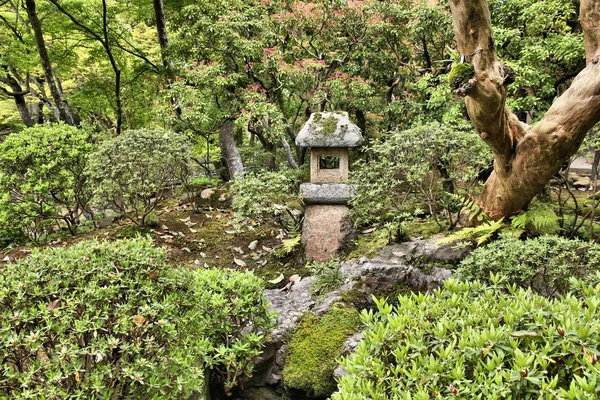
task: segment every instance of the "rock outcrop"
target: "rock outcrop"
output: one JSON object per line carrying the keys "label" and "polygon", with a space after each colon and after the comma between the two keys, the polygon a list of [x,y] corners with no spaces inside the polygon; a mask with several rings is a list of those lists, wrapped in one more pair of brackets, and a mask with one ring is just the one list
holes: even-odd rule
{"label": "rock outcrop", "polygon": [[[281,381],[286,351],[286,342],[295,330],[301,317],[309,310],[316,315],[324,314],[336,302],[352,302],[358,309],[369,305],[373,294],[382,295],[396,293],[399,286],[414,291],[430,291],[442,285],[444,281],[449,278],[452,272],[451,267],[459,263],[470,252],[468,248],[456,249],[449,245],[436,245],[437,239],[404,242],[385,247],[377,257],[371,259],[364,257],[360,259],[344,262],[339,266],[344,280],[339,288],[317,299],[312,293],[316,277],[309,277],[294,285],[288,293],[277,290],[267,290],[266,294],[273,310],[278,313],[276,324],[271,332],[263,355],[258,359],[252,385],[258,387],[268,385],[276,385]],[[346,343],[346,352],[350,352],[356,347],[361,336],[350,336]],[[335,372],[342,375],[343,369]]]}

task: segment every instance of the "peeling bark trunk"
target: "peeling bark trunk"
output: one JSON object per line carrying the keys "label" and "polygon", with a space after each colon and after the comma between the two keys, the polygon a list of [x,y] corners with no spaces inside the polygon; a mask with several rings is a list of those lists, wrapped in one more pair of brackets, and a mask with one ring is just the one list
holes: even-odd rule
{"label": "peeling bark trunk", "polygon": [[36,44],[41,61],[42,66],[44,70],[46,80],[55,104],[59,112],[60,119],[69,125],[76,125],[75,119],[67,102],[63,99],[63,95],[58,86],[47,51],[43,35],[42,26],[37,14],[35,0],[26,0],[26,6],[31,26],[35,36]]}
{"label": "peeling bark trunk", "polygon": [[530,128],[520,122],[506,105],[507,86],[510,82],[510,71],[498,62],[494,47],[489,9],[486,0],[450,0],[455,35],[459,51],[466,61],[472,63],[475,69],[475,76],[469,81],[471,88],[463,92],[468,114],[478,133],[494,153],[494,170],[484,186],[480,199],[480,205],[491,217],[497,218],[514,214],[526,208],[532,199],[540,192],[568,158],[575,153],[587,133],[600,119],[600,0],[581,0],[581,23],[584,30],[588,65],[575,79],[569,89],[558,98],[539,123]]}
{"label": "peeling bark trunk", "polygon": [[219,133],[219,142],[222,154],[226,162],[230,178],[234,180],[239,178],[243,178],[244,173],[244,169],[241,157],[233,136],[234,126],[234,121],[227,121],[221,126]]}

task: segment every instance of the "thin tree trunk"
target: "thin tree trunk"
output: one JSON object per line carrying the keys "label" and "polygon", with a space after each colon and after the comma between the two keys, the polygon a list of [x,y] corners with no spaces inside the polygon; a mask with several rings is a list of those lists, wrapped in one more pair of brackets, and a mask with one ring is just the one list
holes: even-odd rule
{"label": "thin tree trunk", "polygon": [[243,178],[244,172],[244,168],[240,154],[233,135],[234,128],[235,126],[233,121],[226,121],[221,127],[219,133],[219,142],[222,154],[226,162],[230,178],[233,180]]}
{"label": "thin tree trunk", "polygon": [[290,167],[294,169],[298,169],[298,165],[294,159],[293,155],[292,154],[290,145],[284,137],[283,138],[282,136],[281,141],[287,161]]}
{"label": "thin tree trunk", "polygon": [[[112,50],[108,35],[108,13],[106,0],[102,0],[102,31],[101,35],[97,33],[88,26],[82,23],[63,7],[60,4],[57,0],[48,0],[56,6],[59,11],[65,15],[76,25],[81,29],[85,31],[89,34],[102,45],[107,55],[115,76],[115,96],[117,120],[116,129],[116,134],[119,135],[122,129],[123,115],[121,92],[121,72],[113,53]],[[25,0],[29,2],[34,0]]]}
{"label": "thin tree trunk", "polygon": [[70,125],[76,126],[75,119],[67,102],[63,99],[63,95],[58,86],[56,80],[47,51],[45,41],[43,35],[42,26],[37,14],[35,0],[26,0],[26,6],[31,26],[34,32],[37,47],[43,69],[44,69],[46,81],[47,82],[53,99],[58,109],[61,120]]}
{"label": "thin tree trunk", "polygon": [[21,118],[24,124],[28,127],[34,126],[35,122],[31,116],[31,114],[25,99],[25,97],[29,92],[29,90],[23,90],[20,84],[11,76],[8,73],[5,77],[0,75],[0,83],[3,83],[7,85],[12,89],[10,91],[0,88],[7,95],[13,98]]}
{"label": "thin tree trunk", "polygon": [[[153,0],[158,38],[161,51],[161,56],[168,86],[170,88],[171,84],[175,77],[174,65],[172,61],[168,56],[168,34],[166,26],[166,19],[164,11],[163,0]],[[171,97],[171,102],[175,107],[176,114],[180,116],[182,113],[182,109],[180,101],[176,96]]]}
{"label": "thin tree trunk", "polygon": [[481,138],[488,144],[494,154],[494,170],[485,184],[480,199],[480,205],[491,217],[496,218],[514,214],[526,208],[530,202],[544,187],[567,159],[576,152],[586,134],[600,119],[600,9],[600,0],[581,0],[581,23],[584,30],[588,65],[575,79],[568,90],[556,100],[540,122],[530,128],[519,121],[506,105],[507,86],[511,81],[511,71],[498,62],[494,48],[490,15],[487,0],[450,0],[455,35],[460,55],[474,66],[475,74],[468,84],[458,89],[457,93],[466,96],[465,101],[469,116]]}

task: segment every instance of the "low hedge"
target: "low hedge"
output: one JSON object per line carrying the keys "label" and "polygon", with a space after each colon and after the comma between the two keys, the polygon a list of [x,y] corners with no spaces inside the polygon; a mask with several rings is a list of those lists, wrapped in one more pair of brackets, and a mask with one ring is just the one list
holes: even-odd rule
{"label": "low hedge", "polygon": [[253,360],[259,353],[264,339],[263,331],[269,326],[270,318],[261,282],[251,274],[216,271],[193,271],[167,266],[162,250],[153,246],[150,239],[138,238],[113,242],[84,241],[70,247],[36,251],[29,257],[0,268],[0,398],[39,399],[113,399],[117,398],[146,399],[182,399],[204,389],[204,370],[209,369],[222,377],[226,389],[235,386],[251,371]]}
{"label": "low hedge", "polygon": [[600,338],[598,319],[600,303],[600,286],[588,285],[580,281],[573,285],[579,295],[568,294],[556,299],[550,299],[516,287],[488,286],[481,282],[463,282],[449,279],[443,288],[429,294],[417,293],[399,296],[399,304],[394,307],[381,300],[377,300],[378,312],[363,311],[361,317],[366,327],[356,353],[343,362],[349,373],[342,378],[333,400],[409,400],[422,400],[434,398],[496,399],[597,399],[600,394],[600,371],[598,362]]}
{"label": "low hedge", "polygon": [[542,236],[537,238],[525,240],[511,239],[501,239],[474,251],[461,263],[457,271],[457,277],[463,280],[482,280],[488,282],[491,273],[502,275],[509,284],[513,283],[524,288],[531,287],[534,292],[547,296],[552,296],[565,292],[569,287],[569,279],[574,276],[585,280],[594,278],[596,271],[600,271],[600,245],[575,239],[569,239],[556,236]]}

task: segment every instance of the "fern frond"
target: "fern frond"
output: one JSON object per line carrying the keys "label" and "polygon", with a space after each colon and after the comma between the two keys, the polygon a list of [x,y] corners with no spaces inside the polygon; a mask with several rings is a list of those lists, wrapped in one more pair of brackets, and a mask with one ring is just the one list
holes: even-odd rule
{"label": "fern frond", "polygon": [[438,244],[444,244],[464,240],[476,240],[478,245],[485,243],[490,240],[492,236],[503,228],[504,224],[504,217],[496,221],[488,221],[476,227],[464,228],[436,242]]}

